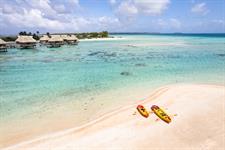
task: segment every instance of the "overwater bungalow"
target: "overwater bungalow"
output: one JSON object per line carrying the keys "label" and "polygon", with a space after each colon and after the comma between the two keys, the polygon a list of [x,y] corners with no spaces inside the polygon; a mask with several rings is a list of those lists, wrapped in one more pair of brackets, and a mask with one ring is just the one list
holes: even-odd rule
{"label": "overwater bungalow", "polygon": [[49,39],[51,38],[47,35],[43,35],[40,39],[41,40],[39,40],[41,44],[47,44]]}
{"label": "overwater bungalow", "polygon": [[0,52],[7,52],[7,44],[4,40],[0,39]]}
{"label": "overwater bungalow", "polygon": [[63,40],[60,35],[51,35],[51,37],[48,41],[48,46],[46,46],[50,48],[61,47],[62,46],[64,41]]}
{"label": "overwater bungalow", "polygon": [[65,44],[76,45],[78,42],[78,38],[74,35],[61,35],[61,37],[62,37]]}
{"label": "overwater bungalow", "polygon": [[34,40],[32,36],[25,36],[19,35],[17,39],[16,38],[16,42],[19,46],[19,48],[23,49],[34,48],[36,45],[37,40],[36,42],[35,38]]}

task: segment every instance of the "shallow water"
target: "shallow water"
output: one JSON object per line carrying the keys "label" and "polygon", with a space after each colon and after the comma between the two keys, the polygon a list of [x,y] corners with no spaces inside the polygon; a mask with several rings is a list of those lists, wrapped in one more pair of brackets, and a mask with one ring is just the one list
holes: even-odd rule
{"label": "shallow water", "polygon": [[[60,111],[61,116],[70,114],[80,116],[80,111],[86,111],[81,120],[74,121],[74,126],[89,120],[95,115],[99,109],[104,109],[107,113],[107,107],[116,106],[126,103],[116,96],[120,90],[122,93],[131,87],[135,90],[142,88],[147,88],[151,89],[169,84],[180,83],[188,83],[225,84],[225,36],[182,36],[160,35],[115,35],[123,38],[118,40],[104,41],[82,41],[76,46],[64,46],[60,48],[47,48],[43,46],[39,46],[34,50],[9,49],[7,53],[0,53],[0,111],[1,117],[0,128],[1,132],[8,132],[9,128],[5,124],[14,124],[19,122],[22,127],[24,120],[34,119],[38,122],[47,115],[53,114]],[[98,98],[104,93],[110,93],[104,98]],[[18,130],[26,129],[25,125]]]}

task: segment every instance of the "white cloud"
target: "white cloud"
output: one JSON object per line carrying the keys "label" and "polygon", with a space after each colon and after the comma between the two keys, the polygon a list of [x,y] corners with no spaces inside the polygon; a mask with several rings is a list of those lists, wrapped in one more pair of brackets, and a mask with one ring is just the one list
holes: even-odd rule
{"label": "white cloud", "polygon": [[41,10],[44,14],[44,15],[49,16],[51,16],[56,15],[56,11],[52,8],[51,3],[49,0],[26,0],[27,5],[28,4],[33,8]]}
{"label": "white cloud", "polygon": [[[120,24],[118,19],[114,17],[103,16],[95,18],[84,17],[76,15],[72,12],[65,10],[65,5],[69,4],[52,3],[48,0],[39,0],[41,1],[34,0],[27,2],[18,0],[13,5],[9,5],[9,3],[4,3],[4,5],[0,5],[0,27],[6,27],[6,25],[10,28],[20,30],[28,29],[29,30],[40,30],[54,32],[65,31],[74,32],[83,31],[87,32],[88,31],[94,31],[109,30],[119,26]],[[69,3],[78,4],[77,1],[73,0]],[[20,11],[12,11],[17,9],[20,9]]]}
{"label": "white cloud", "polygon": [[128,0],[121,2],[117,9],[117,11],[122,12],[119,14],[124,15],[131,14],[131,15],[139,13],[143,13],[149,15],[159,15],[165,10],[166,10],[170,2],[170,0],[137,0]]}
{"label": "white cloud", "polygon": [[199,3],[194,5],[191,9],[191,12],[198,14],[205,15],[209,12],[208,8],[206,7],[206,3],[202,2],[204,3]]}
{"label": "white cloud", "polygon": [[120,21],[121,22],[124,24],[128,24],[133,21],[135,17],[138,13],[138,10],[134,4],[130,1],[125,1],[121,3],[118,7],[116,11],[116,14]]}
{"label": "white cloud", "polygon": [[117,1],[115,0],[109,0],[109,2],[111,5],[115,5]]}
{"label": "white cloud", "polygon": [[79,0],[68,0],[69,3],[74,5],[79,6]]}
{"label": "white cloud", "polygon": [[116,11],[116,15],[122,23],[128,24],[133,21],[135,20],[136,16],[140,14],[153,15],[159,15],[163,13],[167,8],[170,2],[170,0],[133,0],[124,0],[126,1],[122,1],[117,7],[115,13]]}
{"label": "white cloud", "polygon": [[12,9],[14,8],[8,5],[4,5],[2,9],[3,13],[9,14],[14,12],[16,10]]}
{"label": "white cloud", "polygon": [[119,14],[123,14],[128,16],[132,16],[137,14],[138,12],[138,10],[134,4],[129,1],[125,1],[127,2],[122,2],[119,6],[117,10],[117,11]]}
{"label": "white cloud", "polygon": [[[30,30],[34,29],[34,30],[54,32],[66,31],[73,32],[82,32],[107,30],[112,31],[116,31],[129,30],[133,28],[135,31],[135,25],[139,30],[140,28],[139,24],[131,24],[139,15],[159,15],[163,13],[167,8],[170,2],[169,0],[160,0],[156,1],[150,0],[127,0],[121,1],[117,0],[111,1],[116,3],[112,6],[115,10],[115,17],[104,16],[94,17],[84,17],[82,13],[80,16],[78,11],[78,13],[67,9],[72,9],[77,10],[75,6],[79,6],[79,0],[69,0],[64,3],[60,1],[46,0],[16,0],[16,2],[8,1],[4,1],[4,5],[0,5],[0,27],[7,25],[9,29],[10,28],[19,30],[23,30],[25,29]],[[160,19],[149,22],[151,27],[151,28],[162,29],[172,29],[179,30],[182,26],[181,22],[175,18],[170,18],[168,19]],[[126,27],[130,24],[133,25],[129,29]]]}
{"label": "white cloud", "polygon": [[140,12],[151,15],[158,15],[162,13],[163,11],[167,9],[168,5],[170,2],[170,0],[134,0],[134,3],[137,8],[138,8],[139,12]]}
{"label": "white cloud", "polygon": [[104,16],[96,18],[83,17],[75,14],[74,11],[68,11],[68,6],[72,9],[79,7],[79,0],[68,0],[67,3],[54,2],[49,0],[18,0],[14,1],[4,1],[4,3],[0,1],[0,16],[0,26],[2,27],[6,25],[11,27],[13,29],[23,30],[25,29],[33,29],[38,30],[42,29],[46,31],[55,31],[53,32],[62,31],[75,31],[73,32],[80,31],[95,31],[104,29],[107,30],[118,26],[119,22],[117,18]]}
{"label": "white cloud", "polygon": [[54,11],[57,11],[59,13],[66,13],[67,12],[65,6],[62,4],[58,4],[60,5],[56,5],[52,7],[56,10]]}
{"label": "white cloud", "polygon": [[6,20],[10,23],[16,25],[14,26],[23,27],[27,27],[31,28],[34,27],[39,28],[37,27],[46,28],[52,28],[63,29],[63,24],[60,22],[56,20],[51,20],[43,17],[43,14],[40,10],[36,9],[27,10],[25,8],[22,14],[17,13],[5,15],[5,20]]}
{"label": "white cloud", "polygon": [[0,2],[0,14],[1,12],[5,14],[17,13],[15,12],[19,13],[22,9],[17,6],[8,4],[9,3],[1,3],[1,0]]}

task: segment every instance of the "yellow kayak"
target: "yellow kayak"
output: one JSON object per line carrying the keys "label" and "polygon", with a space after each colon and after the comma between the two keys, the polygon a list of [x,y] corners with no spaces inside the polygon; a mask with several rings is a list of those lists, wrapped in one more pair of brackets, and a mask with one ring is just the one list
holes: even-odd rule
{"label": "yellow kayak", "polygon": [[148,118],[149,114],[147,110],[143,107],[145,106],[139,105],[137,107],[138,112],[143,116],[143,117]]}
{"label": "yellow kayak", "polygon": [[167,123],[170,123],[171,122],[171,118],[160,108],[156,105],[153,105],[151,108],[151,109],[159,118]]}

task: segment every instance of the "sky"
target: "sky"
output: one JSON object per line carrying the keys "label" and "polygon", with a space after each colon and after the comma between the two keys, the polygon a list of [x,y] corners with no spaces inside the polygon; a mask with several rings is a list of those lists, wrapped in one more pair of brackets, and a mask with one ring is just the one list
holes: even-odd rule
{"label": "sky", "polygon": [[106,30],[110,32],[151,32],[172,33],[176,32],[191,33],[225,33],[225,0],[0,0],[0,35],[7,35],[16,34],[21,31],[34,32],[39,31],[40,33],[53,32],[96,32]]}

